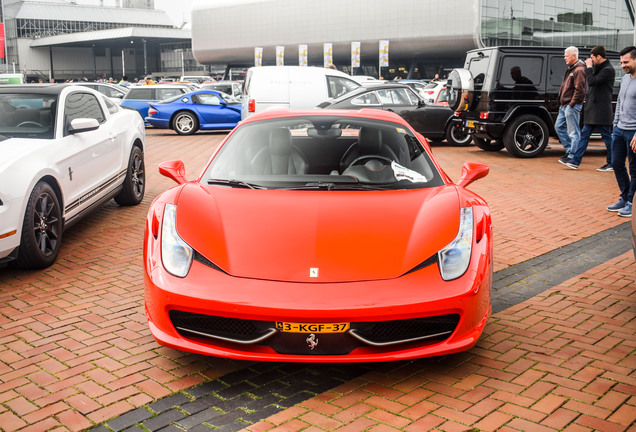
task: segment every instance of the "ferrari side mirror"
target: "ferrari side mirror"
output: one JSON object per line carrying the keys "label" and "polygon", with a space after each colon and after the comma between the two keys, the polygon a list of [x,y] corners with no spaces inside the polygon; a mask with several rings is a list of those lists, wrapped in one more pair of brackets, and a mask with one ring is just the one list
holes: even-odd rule
{"label": "ferrari side mirror", "polygon": [[466,162],[462,168],[462,174],[460,179],[457,183],[458,186],[465,187],[477,180],[486,176],[489,172],[489,166],[485,164],[477,162]]}
{"label": "ferrari side mirror", "polygon": [[183,162],[179,160],[174,160],[170,161],[163,162],[159,164],[159,172],[163,175],[173,180],[179,184],[183,184],[189,182],[185,177],[185,167]]}

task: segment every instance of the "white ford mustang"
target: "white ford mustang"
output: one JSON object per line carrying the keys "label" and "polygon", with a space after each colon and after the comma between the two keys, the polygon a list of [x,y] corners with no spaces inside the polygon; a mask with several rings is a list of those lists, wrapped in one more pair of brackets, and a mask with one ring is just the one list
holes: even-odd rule
{"label": "white ford mustang", "polygon": [[20,268],[41,268],[53,264],[59,252],[63,231],[92,209],[112,198],[121,206],[137,205],[142,201],[145,190],[144,146],[145,131],[142,119],[136,111],[123,109],[91,88],[61,84],[43,85],[0,85],[0,264],[9,262]]}

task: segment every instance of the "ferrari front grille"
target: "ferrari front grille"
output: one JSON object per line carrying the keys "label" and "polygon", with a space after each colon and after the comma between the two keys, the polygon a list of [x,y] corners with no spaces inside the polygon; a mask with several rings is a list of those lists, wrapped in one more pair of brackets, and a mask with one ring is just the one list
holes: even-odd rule
{"label": "ferrari front grille", "polygon": [[308,334],[279,332],[272,321],[248,320],[215,316],[173,310],[168,313],[172,323],[179,334],[186,338],[203,337],[245,345],[261,343],[269,346],[281,353],[294,354],[344,354],[359,346],[366,345],[380,348],[404,343],[415,342],[435,343],[448,338],[458,325],[460,317],[456,314],[404,320],[365,322],[351,322],[349,330],[345,333],[323,334],[319,336],[321,343],[320,348],[309,353],[305,352],[307,345],[305,340]]}
{"label": "ferrari front grille", "polygon": [[207,315],[186,312],[182,311],[173,310],[168,313],[172,323],[179,333],[184,337],[193,336],[199,336],[208,337],[225,341],[243,344],[252,344],[257,343],[267,338],[276,333],[276,329],[268,322],[263,322]]}
{"label": "ferrari front grille", "polygon": [[350,331],[351,335],[363,343],[375,346],[384,346],[416,341],[429,340],[443,340],[450,336],[455,329],[458,323],[460,318],[458,314],[403,320],[356,323]]}

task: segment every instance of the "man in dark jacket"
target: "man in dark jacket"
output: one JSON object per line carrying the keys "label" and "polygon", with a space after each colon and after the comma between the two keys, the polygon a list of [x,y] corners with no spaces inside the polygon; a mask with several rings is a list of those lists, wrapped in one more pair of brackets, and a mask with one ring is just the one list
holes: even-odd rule
{"label": "man in dark jacket", "polygon": [[584,125],[581,131],[581,138],[576,149],[571,155],[571,159],[563,164],[572,169],[578,168],[588,145],[591,134],[596,129],[601,135],[607,149],[606,164],[598,169],[598,171],[613,171],[611,163],[612,128],[613,118],[612,97],[615,74],[615,70],[606,58],[606,49],[602,46],[597,46],[591,49],[590,58],[585,60],[586,67],[587,91],[584,109]]}
{"label": "man in dark jacket", "polygon": [[559,101],[560,105],[558,117],[555,122],[555,128],[560,141],[565,150],[565,155],[558,161],[563,164],[571,160],[571,155],[575,152],[580,140],[580,117],[585,96],[586,90],[586,79],[585,64],[578,59],[578,48],[571,46],[564,50],[564,59],[568,67],[566,70],[559,93]]}

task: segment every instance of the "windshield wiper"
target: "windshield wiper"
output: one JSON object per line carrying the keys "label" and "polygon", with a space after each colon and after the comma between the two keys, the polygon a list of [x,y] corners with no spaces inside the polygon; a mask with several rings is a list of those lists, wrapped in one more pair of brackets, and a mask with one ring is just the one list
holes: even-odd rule
{"label": "windshield wiper", "polygon": [[358,183],[349,183],[327,182],[311,182],[301,186],[287,187],[280,189],[289,190],[386,190],[386,187],[379,187],[375,185],[364,184]]}
{"label": "windshield wiper", "polygon": [[208,179],[207,182],[208,185],[223,185],[233,187],[245,188],[254,189],[263,189],[263,187],[242,181],[229,179]]}

